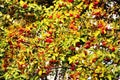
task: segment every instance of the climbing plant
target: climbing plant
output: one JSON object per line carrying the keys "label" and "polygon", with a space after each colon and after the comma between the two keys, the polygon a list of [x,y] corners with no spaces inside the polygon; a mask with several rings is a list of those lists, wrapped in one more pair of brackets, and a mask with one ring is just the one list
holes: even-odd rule
{"label": "climbing plant", "polygon": [[119,12],[120,14],[120,8],[119,1],[103,0],[55,0],[47,6],[42,4],[41,1],[33,0],[7,0],[3,1],[1,0],[0,3],[0,59],[0,79],[11,80],[22,80],[27,79],[34,80],[50,80],[51,76],[55,78],[52,80],[88,80],[86,79],[93,80],[115,80],[119,78],[120,74],[120,17]]}

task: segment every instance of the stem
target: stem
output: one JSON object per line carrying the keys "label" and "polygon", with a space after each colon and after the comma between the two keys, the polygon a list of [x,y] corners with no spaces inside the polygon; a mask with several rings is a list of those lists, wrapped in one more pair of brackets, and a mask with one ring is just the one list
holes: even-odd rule
{"label": "stem", "polygon": [[56,72],[54,80],[57,80],[58,73],[58,69],[56,69],[56,71],[54,72]]}
{"label": "stem", "polygon": [[0,79],[4,79],[4,76],[0,76]]}
{"label": "stem", "polygon": [[67,70],[63,70],[63,76],[62,74],[64,80],[65,77],[65,74]]}
{"label": "stem", "polygon": [[47,77],[48,76],[45,76],[45,80],[48,80]]}

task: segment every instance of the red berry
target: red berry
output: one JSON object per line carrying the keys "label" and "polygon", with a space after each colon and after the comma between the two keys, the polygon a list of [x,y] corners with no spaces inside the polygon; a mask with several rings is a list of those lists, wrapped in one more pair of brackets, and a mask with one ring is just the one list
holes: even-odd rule
{"label": "red berry", "polygon": [[20,28],[19,30],[19,34],[21,34],[25,32],[25,29],[24,28]]}
{"label": "red berry", "polygon": [[74,63],[77,65],[80,63],[78,61]]}
{"label": "red berry", "polygon": [[105,58],[104,60],[108,62],[112,59],[109,58]]}
{"label": "red berry", "polygon": [[115,51],[115,47],[112,47],[111,50],[113,53]]}
{"label": "red berry", "polygon": [[72,3],[73,2],[75,1],[73,0],[68,0],[68,2]]}
{"label": "red berry", "polygon": [[107,43],[108,42],[103,41],[102,43],[102,47],[103,45],[105,47]]}
{"label": "red berry", "polygon": [[80,15],[78,14],[74,16],[76,17],[74,18],[80,18]]}
{"label": "red berry", "polygon": [[76,47],[80,47],[80,42],[77,42],[76,45]]}
{"label": "red berry", "polygon": [[104,26],[102,24],[98,24],[98,28],[102,28]]}
{"label": "red berry", "polygon": [[103,29],[102,28],[101,34],[104,35],[105,34],[105,30]]}
{"label": "red berry", "polygon": [[54,42],[53,41],[53,39],[51,38],[46,38],[45,42],[50,43]]}
{"label": "red berry", "polygon": [[25,9],[29,6],[26,4],[24,4],[23,7]]}
{"label": "red berry", "polygon": [[12,42],[10,41],[7,42],[9,43],[7,44],[12,45]]}
{"label": "red berry", "polygon": [[50,18],[51,20],[53,16],[52,15],[48,17]]}
{"label": "red berry", "polygon": [[95,0],[94,5],[98,5],[99,2],[96,1]]}
{"label": "red berry", "polygon": [[73,51],[75,51],[75,47],[71,46],[68,48]]}
{"label": "red berry", "polygon": [[91,47],[89,46],[91,45],[87,44],[83,47],[87,49]]}
{"label": "red berry", "polygon": [[72,17],[74,15],[70,13],[70,17]]}
{"label": "red berry", "polygon": [[75,67],[73,67],[69,68],[73,71],[75,70]]}
{"label": "red berry", "polygon": [[87,41],[86,44],[90,45],[91,41]]}

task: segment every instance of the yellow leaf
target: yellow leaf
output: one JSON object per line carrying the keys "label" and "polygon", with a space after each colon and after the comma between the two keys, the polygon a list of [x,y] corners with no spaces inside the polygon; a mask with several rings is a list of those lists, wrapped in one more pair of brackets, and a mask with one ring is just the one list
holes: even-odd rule
{"label": "yellow leaf", "polygon": [[93,6],[93,3],[91,3],[89,7],[89,10],[91,10]]}
{"label": "yellow leaf", "polygon": [[41,75],[42,75],[42,71],[40,70],[38,74]]}
{"label": "yellow leaf", "polygon": [[96,31],[94,34],[95,38],[96,37],[100,34],[100,31]]}
{"label": "yellow leaf", "polygon": [[72,63],[74,61],[70,58],[68,58],[69,63]]}
{"label": "yellow leaf", "polygon": [[52,59],[55,60],[55,55],[54,56],[53,54]]}
{"label": "yellow leaf", "polygon": [[54,57],[55,55],[57,58],[58,54],[59,53],[54,53]]}
{"label": "yellow leaf", "polygon": [[82,70],[81,66],[80,68],[77,68],[77,71],[81,71]]}
{"label": "yellow leaf", "polygon": [[64,57],[61,57],[61,60],[64,61],[65,60]]}
{"label": "yellow leaf", "polygon": [[81,8],[81,7],[83,4],[83,2],[81,2],[78,6],[77,4],[77,8]]}
{"label": "yellow leaf", "polygon": [[20,6],[22,6],[25,2],[21,0],[20,1]]}

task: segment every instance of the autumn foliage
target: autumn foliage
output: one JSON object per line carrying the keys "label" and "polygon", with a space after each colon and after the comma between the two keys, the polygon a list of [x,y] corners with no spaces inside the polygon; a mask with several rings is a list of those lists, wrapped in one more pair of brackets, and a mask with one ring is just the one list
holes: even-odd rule
{"label": "autumn foliage", "polygon": [[29,0],[22,1],[22,0],[19,1],[15,0],[16,1],[9,0],[9,2],[4,1],[0,1],[1,8],[0,17],[0,79],[11,80],[39,80],[39,79],[44,80],[50,80],[49,77],[54,76],[54,80],[117,80],[120,75],[120,15],[119,17],[120,5],[116,1],[102,0],[54,0],[52,5],[48,7],[44,5],[38,5],[38,2],[33,0],[29,1]]}

